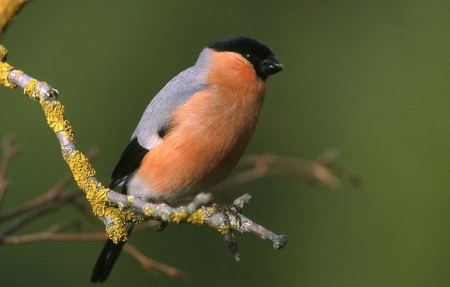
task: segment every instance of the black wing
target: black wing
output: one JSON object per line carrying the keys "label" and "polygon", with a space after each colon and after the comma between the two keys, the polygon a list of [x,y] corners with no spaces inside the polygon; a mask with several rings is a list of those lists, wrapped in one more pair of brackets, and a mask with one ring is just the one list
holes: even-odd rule
{"label": "black wing", "polygon": [[136,137],[131,140],[131,141],[127,146],[123,152],[113,172],[111,177],[112,181],[109,187],[110,189],[114,189],[118,184],[124,180],[130,175],[132,174],[139,168],[143,158],[147,154],[148,150],[141,146],[138,141]]}

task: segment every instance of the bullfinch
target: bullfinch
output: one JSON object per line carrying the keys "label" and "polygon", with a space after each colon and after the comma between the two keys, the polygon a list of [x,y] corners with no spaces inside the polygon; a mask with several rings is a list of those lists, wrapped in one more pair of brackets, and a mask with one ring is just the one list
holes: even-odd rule
{"label": "bullfinch", "polygon": [[[185,70],[172,79],[153,99],[146,109],[128,145],[123,152],[112,174],[111,190],[123,184],[122,192],[153,202],[166,201],[208,189],[223,180],[237,164],[252,136],[260,113],[265,93],[265,83],[268,77],[282,70],[282,66],[268,47],[253,39],[245,37],[231,37],[214,42],[202,50],[195,65]],[[96,263],[91,278],[92,282],[102,282],[106,280],[125,242],[116,244],[108,239]]]}

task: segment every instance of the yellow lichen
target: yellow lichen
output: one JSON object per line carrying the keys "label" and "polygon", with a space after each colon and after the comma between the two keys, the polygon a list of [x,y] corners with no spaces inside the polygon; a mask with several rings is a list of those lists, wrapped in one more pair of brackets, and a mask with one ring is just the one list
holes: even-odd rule
{"label": "yellow lichen", "polygon": [[128,210],[123,210],[121,211],[114,207],[110,207],[107,214],[114,219],[114,224],[108,227],[107,227],[106,231],[108,235],[108,237],[116,243],[126,241],[127,239],[128,233],[127,222],[140,223],[145,219],[141,216],[136,216],[132,211]]}
{"label": "yellow lichen", "polygon": [[9,65],[8,63],[0,62],[0,84],[12,89],[16,87],[16,85],[9,82],[8,80],[8,76],[9,72],[13,69],[13,66]]}
{"label": "yellow lichen", "polygon": [[37,89],[38,85],[38,80],[34,79],[31,79],[28,83],[24,90],[24,94],[30,97],[30,99],[36,100],[39,99],[39,93]]}
{"label": "yellow lichen", "polygon": [[66,162],[69,166],[69,167],[73,174],[75,180],[80,188],[87,193],[92,189],[95,189],[96,184],[94,180],[89,181],[89,177],[95,176],[95,171],[87,158],[79,150],[75,150],[65,157]]}
{"label": "yellow lichen", "polygon": [[3,61],[7,54],[7,50],[4,46],[0,45],[0,84],[5,86],[9,88],[14,88],[17,86],[16,85],[9,82],[8,79],[9,72],[13,69],[13,66],[12,66],[7,63]]}
{"label": "yellow lichen", "polygon": [[57,101],[49,103],[42,100],[40,100],[40,103],[44,112],[45,113],[48,125],[52,128],[55,133],[59,132],[64,131],[66,137],[72,141],[74,140],[73,130],[69,122],[65,119],[64,115],[64,107],[61,103]]}
{"label": "yellow lichen", "polygon": [[210,213],[208,214],[213,214],[217,212],[217,210],[213,207],[207,207],[206,209],[205,207],[205,212]]}
{"label": "yellow lichen", "polygon": [[231,227],[227,224],[219,224],[221,225],[217,225],[213,227],[222,234],[227,234],[229,232],[230,228]]}
{"label": "yellow lichen", "polygon": [[120,217],[120,216],[116,216],[114,221],[114,225],[107,227],[106,231],[108,235],[109,238],[115,243],[126,241],[128,236],[128,231],[126,227],[126,222],[123,222],[123,218]]}
{"label": "yellow lichen", "polygon": [[184,221],[187,221],[188,215],[186,212],[179,212],[171,214],[170,219],[174,222],[178,224]]}
{"label": "yellow lichen", "polygon": [[153,209],[152,211],[150,204],[146,203],[148,204],[145,204],[142,208],[142,212],[143,212],[145,216],[149,216],[153,213]]}
{"label": "yellow lichen", "polygon": [[5,59],[8,52],[6,48],[2,45],[0,45],[0,61],[3,61]]}
{"label": "yellow lichen", "polygon": [[2,45],[0,45],[0,61],[2,61],[6,56],[8,52],[6,48]]}
{"label": "yellow lichen", "polygon": [[97,187],[93,188],[88,188],[90,189],[86,191],[86,197],[90,204],[91,204],[92,208],[94,214],[101,217],[107,214],[109,209],[111,207],[108,203],[107,192],[108,194],[109,189],[97,185]]}
{"label": "yellow lichen", "polygon": [[205,215],[203,209],[198,209],[200,210],[197,210],[193,213],[188,216],[186,220],[186,222],[198,225],[202,225],[203,224],[205,219]]}
{"label": "yellow lichen", "polygon": [[133,204],[135,200],[135,196],[131,195],[128,195],[127,198],[127,200],[129,204]]}

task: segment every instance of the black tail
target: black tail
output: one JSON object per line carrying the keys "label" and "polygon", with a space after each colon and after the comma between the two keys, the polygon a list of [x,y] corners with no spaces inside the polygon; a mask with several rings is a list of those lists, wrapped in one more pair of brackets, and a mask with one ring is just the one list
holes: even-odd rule
{"label": "black tail", "polygon": [[95,283],[100,282],[104,282],[108,277],[117,259],[120,254],[125,242],[120,242],[116,245],[112,240],[108,239],[106,242],[93,270],[91,277],[91,282]]}

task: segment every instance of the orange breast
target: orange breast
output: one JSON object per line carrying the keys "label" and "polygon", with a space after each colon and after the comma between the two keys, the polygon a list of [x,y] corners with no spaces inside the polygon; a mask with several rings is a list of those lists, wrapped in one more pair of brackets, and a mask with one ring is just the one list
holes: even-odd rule
{"label": "orange breast", "polygon": [[213,52],[212,59],[213,66],[207,80],[208,89],[196,94],[183,105],[176,108],[170,119],[170,123],[173,127],[160,144],[150,151],[145,156],[138,174],[144,183],[161,198],[175,197],[181,193],[192,192],[215,185],[226,177],[236,165],[251,138],[257,122],[265,92],[265,82],[257,77],[252,66],[237,54],[225,52],[219,53]]}

